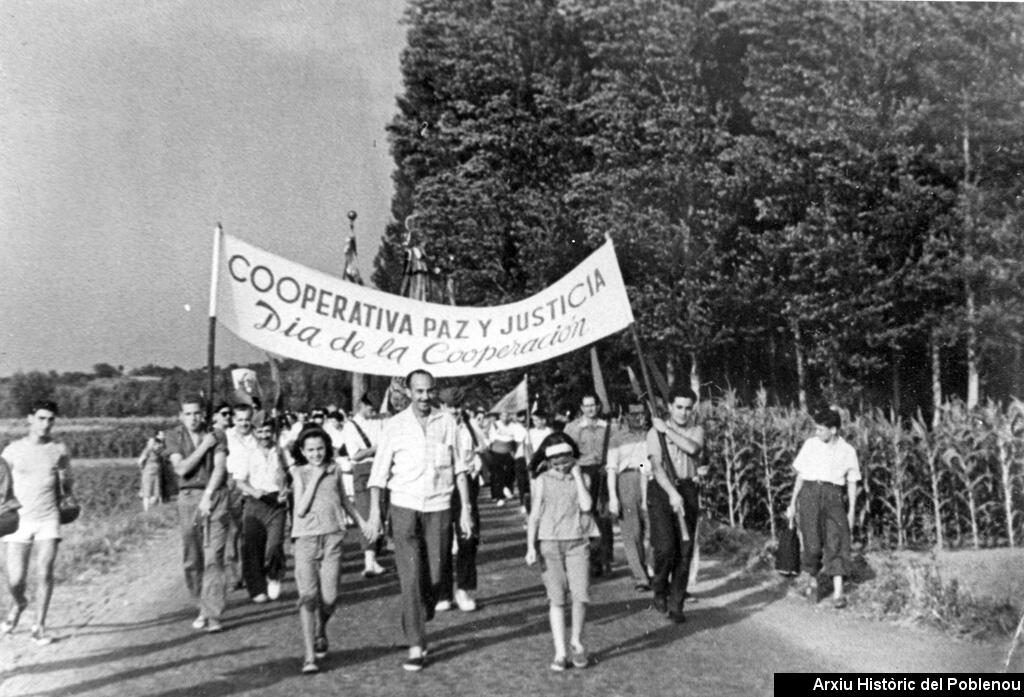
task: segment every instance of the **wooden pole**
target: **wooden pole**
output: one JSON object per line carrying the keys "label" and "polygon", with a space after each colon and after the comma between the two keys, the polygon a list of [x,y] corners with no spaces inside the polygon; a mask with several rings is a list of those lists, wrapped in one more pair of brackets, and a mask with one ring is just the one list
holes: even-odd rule
{"label": "wooden pole", "polygon": [[[639,361],[647,395],[647,403],[652,419],[657,417],[657,413],[653,395],[654,395],[651,379],[648,368],[634,323],[630,328]],[[667,439],[664,433],[657,431],[659,443],[662,453],[662,468],[670,460]],[[687,541],[691,538],[685,522],[682,508],[679,515],[682,540]]]}
{"label": "wooden pole", "polygon": [[207,353],[208,381],[208,391],[206,408],[208,420],[212,420],[212,415],[214,406],[215,382],[215,349],[216,327],[217,297],[220,255],[220,251],[223,232],[222,225],[218,222],[214,229],[213,240],[210,288],[209,317]]}

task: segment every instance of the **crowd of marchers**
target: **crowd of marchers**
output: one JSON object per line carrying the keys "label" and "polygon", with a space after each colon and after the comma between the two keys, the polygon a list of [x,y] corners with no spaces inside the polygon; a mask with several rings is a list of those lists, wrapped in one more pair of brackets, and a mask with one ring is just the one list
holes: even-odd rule
{"label": "crowd of marchers", "polygon": [[[408,652],[401,667],[414,673],[429,665],[427,625],[437,612],[477,610],[477,549],[488,540],[480,524],[480,491],[489,489],[490,506],[519,506],[525,529],[526,564],[539,564],[547,596],[554,653],[550,669],[586,668],[590,663],[584,630],[591,578],[611,574],[616,521],[635,592],[650,595],[652,608],[674,623],[683,623],[697,535],[701,483],[707,475],[704,431],[694,412],[698,396],[687,386],[674,386],[656,416],[640,403],[630,404],[618,418],[601,418],[594,394],[581,395],[577,415],[504,410],[496,413],[467,404],[462,389],[438,389],[433,375],[420,369],[406,377],[404,393],[393,394],[388,414],[378,414],[376,396],[365,393],[348,414],[333,405],[300,414],[268,414],[252,399],[207,410],[201,397],[182,397],[177,427],[154,434],[139,457],[143,507],[173,500],[177,506],[185,583],[199,610],[190,624],[195,630],[216,633],[232,628],[226,609],[229,592],[242,589],[256,605],[280,600],[290,552],[303,641],[302,673],[316,673],[329,650],[328,625],[340,598],[344,539],[358,537],[365,578],[396,572],[399,583],[401,631]],[[42,647],[54,641],[46,628],[64,504],[74,498],[68,449],[50,435],[59,412],[56,403],[34,403],[28,415],[29,433],[0,451],[0,527],[4,526],[10,607],[0,622],[0,635],[13,635],[26,608],[28,566],[35,547],[38,580],[30,639]],[[850,573],[852,507],[861,473],[855,450],[841,437],[839,412],[827,408],[814,416],[816,426],[793,463],[796,481],[787,514],[802,539],[800,591],[816,597],[819,572],[832,577],[834,607],[845,607],[842,578]]]}

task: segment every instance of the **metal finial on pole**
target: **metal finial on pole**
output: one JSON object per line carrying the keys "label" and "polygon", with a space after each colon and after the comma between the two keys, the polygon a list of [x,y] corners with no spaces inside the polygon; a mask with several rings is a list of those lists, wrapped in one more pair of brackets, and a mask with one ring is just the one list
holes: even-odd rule
{"label": "metal finial on pole", "polygon": [[351,232],[354,233],[354,228],[355,222],[358,216],[357,211],[353,210],[349,210],[347,213],[347,217],[349,221],[350,229]]}

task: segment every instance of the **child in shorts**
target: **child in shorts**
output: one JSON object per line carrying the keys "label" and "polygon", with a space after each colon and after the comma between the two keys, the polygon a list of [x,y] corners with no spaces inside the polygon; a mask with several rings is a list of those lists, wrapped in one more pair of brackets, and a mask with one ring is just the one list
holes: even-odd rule
{"label": "child in shorts", "polygon": [[292,454],[296,463],[290,469],[293,485],[294,505],[292,529],[295,580],[299,596],[299,611],[304,643],[303,673],[315,673],[319,671],[317,660],[326,657],[328,650],[326,627],[337,603],[342,561],[342,545],[346,524],[345,514],[356,521],[364,535],[371,537],[372,531],[350,502],[343,485],[341,468],[334,462],[331,438],[319,425],[302,429],[295,442]]}
{"label": "child in shorts", "polygon": [[588,490],[589,482],[576,463],[578,448],[571,438],[562,433],[554,433],[545,438],[538,448],[546,461],[532,484],[531,510],[528,521],[526,564],[531,565],[537,561],[538,547],[542,563],[542,576],[550,603],[549,617],[555,653],[550,669],[563,672],[568,666],[565,636],[565,608],[568,590],[571,595],[571,632],[569,644],[572,666],[584,669],[588,664],[588,657],[582,639],[587,604],[589,600],[589,538],[600,536],[591,514],[592,500]]}

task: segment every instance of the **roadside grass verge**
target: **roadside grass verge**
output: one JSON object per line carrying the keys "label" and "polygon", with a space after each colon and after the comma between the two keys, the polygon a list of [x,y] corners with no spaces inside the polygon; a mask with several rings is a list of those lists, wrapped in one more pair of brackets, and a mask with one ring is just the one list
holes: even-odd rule
{"label": "roadside grass verge", "polygon": [[[1021,598],[979,595],[970,591],[975,585],[954,577],[944,567],[947,561],[931,553],[855,552],[853,577],[847,580],[848,612],[869,618],[911,625],[931,626],[953,636],[982,641],[1002,640],[1011,637],[1017,626],[1023,609]],[[702,519],[699,539],[702,555],[713,556],[749,575],[787,585],[792,581],[774,572],[774,557],[777,543],[765,534],[731,527]],[[819,581],[823,598],[832,592],[831,579],[823,578]],[[991,568],[984,568],[977,573],[992,573]]]}
{"label": "roadside grass verge", "polygon": [[[85,582],[96,575],[106,573],[116,566],[124,554],[160,532],[176,526],[176,510],[174,504],[163,504],[143,513],[139,496],[139,469],[133,465],[116,464],[74,468],[74,493],[83,509],[78,521],[61,527],[63,538],[59,547],[55,569],[57,583]],[[29,592],[33,595],[36,582],[36,562],[34,552],[29,571]],[[0,578],[6,588],[6,564],[0,566]]]}

